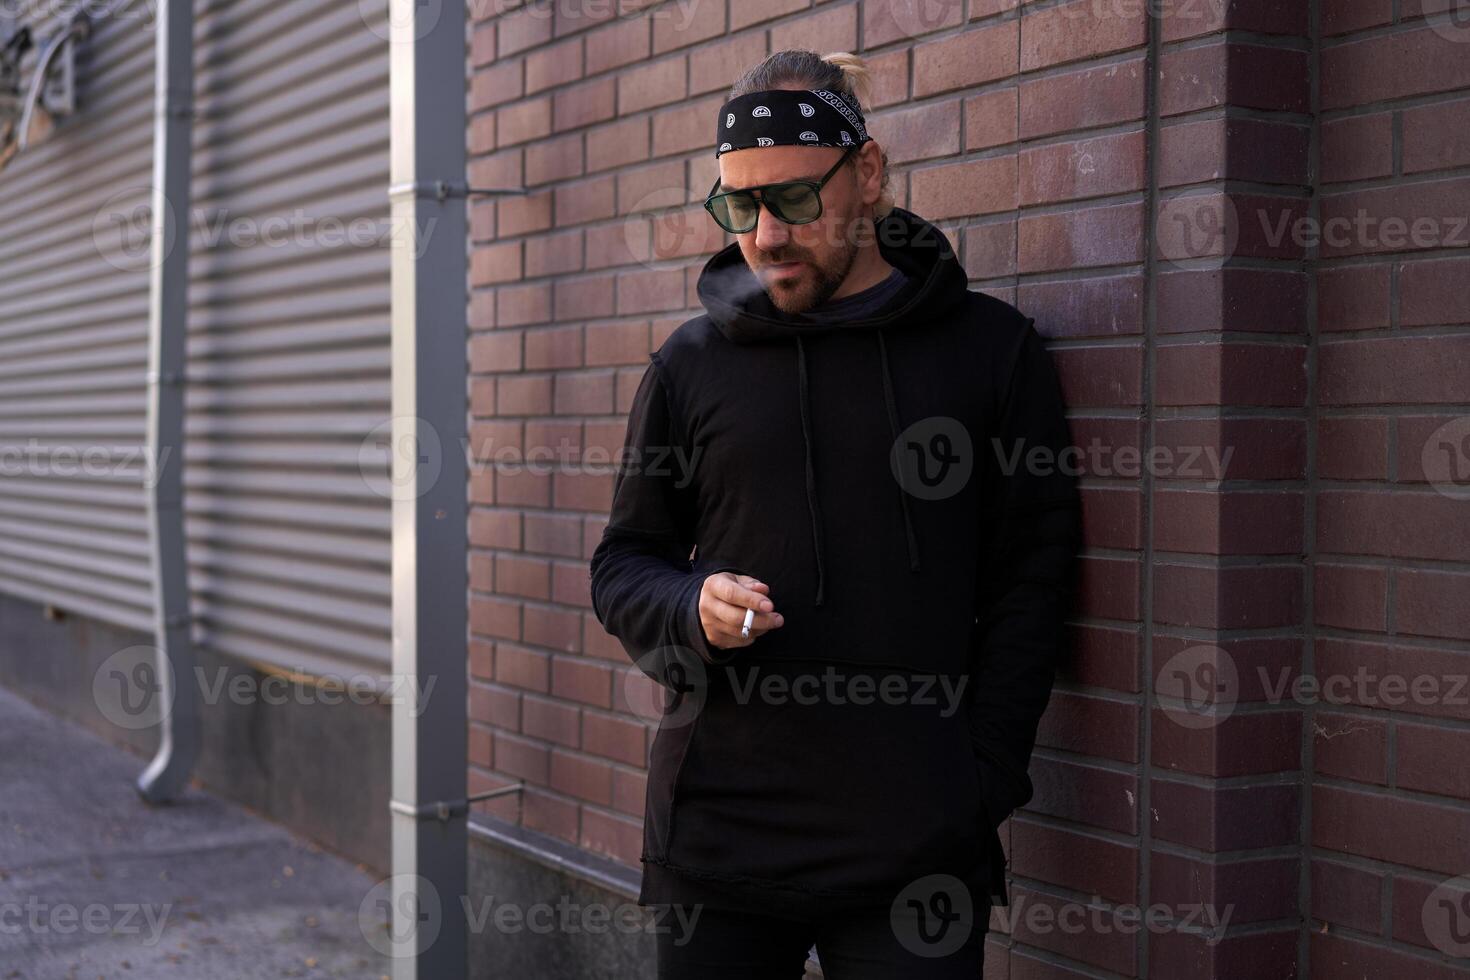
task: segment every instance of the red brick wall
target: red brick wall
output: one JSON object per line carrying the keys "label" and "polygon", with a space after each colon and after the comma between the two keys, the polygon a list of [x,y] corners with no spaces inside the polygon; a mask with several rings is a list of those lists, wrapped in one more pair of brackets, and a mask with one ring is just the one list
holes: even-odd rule
{"label": "red brick wall", "polygon": [[1441,900],[1461,901],[1454,879],[1470,872],[1470,691],[1462,686],[1470,668],[1470,279],[1470,27],[1463,5],[1406,0],[1400,2],[1323,4],[1319,94],[1320,215],[1345,230],[1322,241],[1316,278],[1317,344],[1312,621],[1314,667],[1319,677],[1367,678],[1314,710],[1309,823],[1311,947],[1314,975],[1332,979],[1364,976],[1453,976],[1440,953],[1470,954],[1470,946],[1452,944],[1470,925],[1470,905],[1446,906]]}
{"label": "red brick wall", "polygon": [[[1433,971],[1414,923],[1428,887],[1470,868],[1470,777],[1444,775],[1467,743],[1466,711],[1325,708],[1272,694],[1279,675],[1401,658],[1416,671],[1450,671],[1466,653],[1470,505],[1428,490],[1417,461],[1428,431],[1470,409],[1465,260],[1455,250],[1322,250],[1278,228],[1366,208],[1392,215],[1465,213],[1469,112],[1450,90],[1470,85],[1470,49],[1389,0],[1017,2],[1013,0],[723,0],[623,4],[628,16],[609,18],[610,3],[523,5],[472,4],[471,185],[529,187],[528,196],[478,200],[472,207],[472,704],[472,789],[525,780],[526,793],[478,808],[637,866],[649,728],[625,703],[625,653],[598,625],[587,594],[587,565],[611,499],[609,459],[621,445],[625,412],[651,349],[698,309],[692,288],[703,260],[726,241],[697,205],[716,175],[709,123],[735,75],[774,49],[860,50],[879,74],[869,127],[890,152],[897,202],[939,223],[959,248],[973,286],[1018,304],[1053,342],[1079,445],[1086,449],[1084,586],[1075,647],[1044,723],[1033,769],[1037,798],[1005,828],[1017,918],[994,920],[987,975],[1019,977],[1345,977],[1342,964],[1387,956],[1373,977]],[[1202,903],[1231,918],[1219,938],[1191,928],[1128,929],[1110,914],[1158,905],[1176,922]],[[1029,909],[1100,907],[1082,933],[1048,924]],[[529,472],[519,455],[533,451],[558,463]]]}

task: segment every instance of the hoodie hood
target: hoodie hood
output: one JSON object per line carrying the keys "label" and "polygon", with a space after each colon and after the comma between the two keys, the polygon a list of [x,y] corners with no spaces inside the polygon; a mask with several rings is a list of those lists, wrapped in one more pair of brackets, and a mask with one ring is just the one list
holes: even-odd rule
{"label": "hoodie hood", "polygon": [[[907,209],[895,207],[875,223],[875,241],[884,259],[907,275],[908,283],[873,315],[860,319],[829,321],[784,312],[777,308],[744,258],[738,243],[731,243],[708,260],[697,281],[697,294],[713,324],[734,344],[790,343],[796,360],[804,451],[807,501],[813,535],[816,572],[815,606],[824,602],[825,568],[822,521],[816,491],[820,476],[815,470],[807,375],[807,343],[833,331],[870,331],[879,350],[882,392],[890,429],[891,446],[896,445],[902,425],[889,363],[885,332],[891,329],[912,329],[937,321],[967,293],[967,277],[948,238],[937,227]],[[904,467],[897,466],[897,490],[904,520],[910,571],[918,572],[922,566],[910,509],[910,495],[904,483]]]}

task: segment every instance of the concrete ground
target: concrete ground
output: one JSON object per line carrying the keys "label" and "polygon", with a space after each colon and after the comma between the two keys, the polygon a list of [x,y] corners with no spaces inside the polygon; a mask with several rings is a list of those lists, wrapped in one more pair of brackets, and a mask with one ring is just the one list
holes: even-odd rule
{"label": "concrete ground", "polygon": [[141,801],[133,786],[144,761],[0,688],[0,980],[155,978],[255,980],[259,978],[380,978],[389,974],[389,961],[374,949],[385,936],[378,878],[234,804],[191,787],[179,804],[154,809]]}

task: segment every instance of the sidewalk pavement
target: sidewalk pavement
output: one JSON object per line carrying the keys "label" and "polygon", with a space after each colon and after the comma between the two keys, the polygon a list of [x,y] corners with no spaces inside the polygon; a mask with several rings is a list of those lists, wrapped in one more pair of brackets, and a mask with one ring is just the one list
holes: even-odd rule
{"label": "sidewalk pavement", "polygon": [[0,980],[149,980],[153,978],[255,980],[262,978],[380,978],[389,974],[389,961],[375,950],[359,924],[359,908],[367,902],[368,933],[382,916],[369,896],[378,878],[237,805],[191,787],[177,805],[154,808],[141,801],[133,786],[146,761],[0,688]]}

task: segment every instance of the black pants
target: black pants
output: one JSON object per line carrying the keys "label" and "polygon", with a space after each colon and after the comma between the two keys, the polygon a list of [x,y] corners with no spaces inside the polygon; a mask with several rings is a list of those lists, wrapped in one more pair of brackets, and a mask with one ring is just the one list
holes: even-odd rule
{"label": "black pants", "polygon": [[984,940],[989,914],[983,905],[975,923],[948,927],[930,922],[921,927],[912,921],[894,921],[888,907],[798,920],[768,915],[695,906],[655,906],[659,980],[703,980],[710,977],[737,980],[801,980],[810,948],[814,945],[826,980],[980,980]]}

